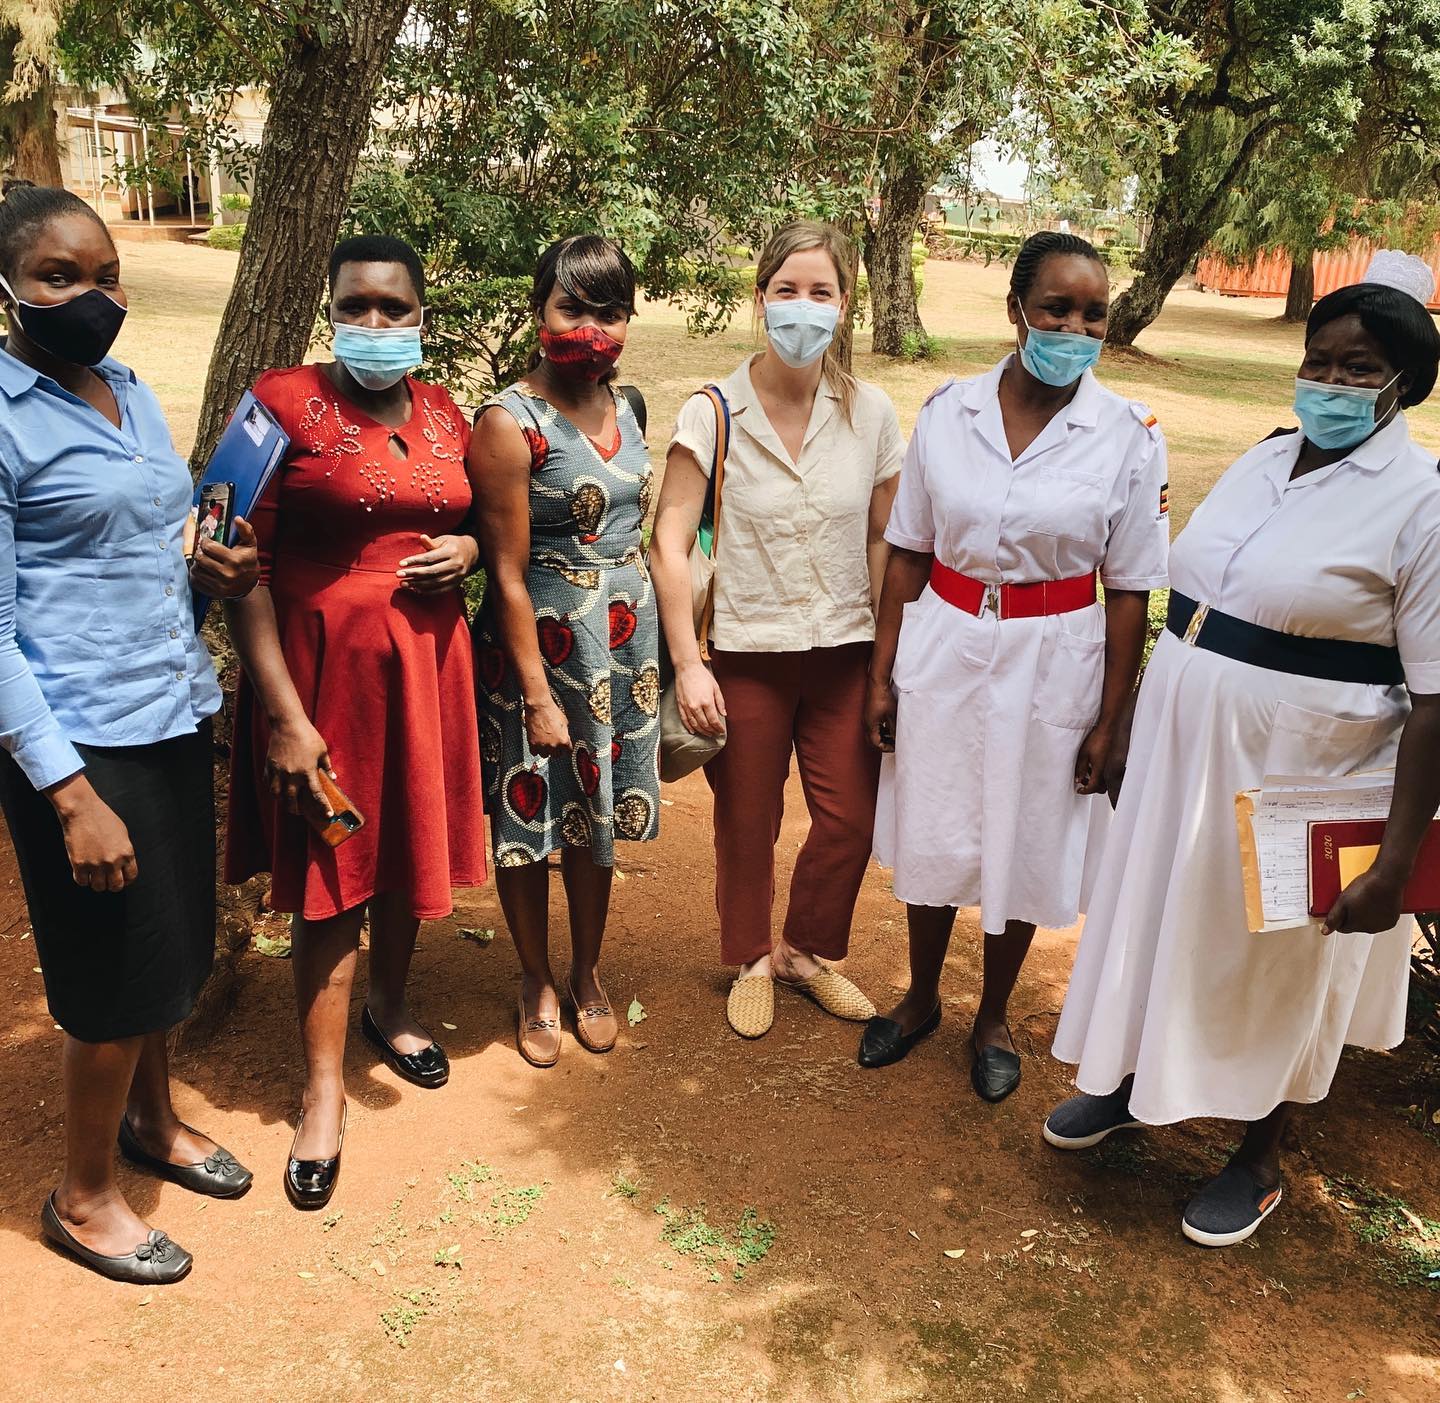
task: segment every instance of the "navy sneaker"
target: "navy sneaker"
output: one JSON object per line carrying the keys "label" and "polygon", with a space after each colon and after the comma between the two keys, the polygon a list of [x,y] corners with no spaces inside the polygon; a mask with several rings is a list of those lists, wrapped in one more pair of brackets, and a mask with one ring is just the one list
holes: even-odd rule
{"label": "navy sneaker", "polygon": [[1261,1185],[1246,1166],[1232,1162],[1215,1178],[1203,1187],[1187,1206],[1182,1219],[1182,1229],[1186,1237],[1201,1245],[1212,1247],[1230,1246],[1248,1239],[1281,1201],[1282,1189],[1279,1183],[1272,1187]]}
{"label": "navy sneaker", "polygon": [[1083,1150],[1098,1144],[1116,1130],[1140,1128],[1143,1124],[1132,1117],[1128,1103],[1128,1082],[1115,1092],[1105,1096],[1078,1094],[1053,1109],[1043,1126],[1043,1137],[1051,1145],[1062,1150]]}

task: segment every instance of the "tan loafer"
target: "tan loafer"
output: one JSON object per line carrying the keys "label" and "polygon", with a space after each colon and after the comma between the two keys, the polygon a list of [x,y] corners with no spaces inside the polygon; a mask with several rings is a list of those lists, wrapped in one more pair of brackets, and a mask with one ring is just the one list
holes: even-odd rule
{"label": "tan loafer", "polygon": [[561,1025],[558,1017],[551,1019],[527,1016],[522,992],[517,997],[517,1047],[523,1058],[533,1066],[544,1068],[553,1067],[558,1060],[561,1046]]}
{"label": "tan loafer", "polygon": [[771,1029],[774,1016],[774,991],[772,978],[766,974],[754,974],[735,979],[727,998],[727,1018],[733,1030],[743,1037],[752,1039],[761,1037]]}
{"label": "tan loafer", "polygon": [[822,963],[818,972],[807,979],[794,981],[778,980],[782,984],[810,998],[826,1011],[836,1017],[851,1021],[866,1021],[877,1014],[873,1003],[856,985],[834,968]]}
{"label": "tan loafer", "polygon": [[577,996],[573,983],[567,980],[567,988],[575,1010],[575,1035],[582,1046],[592,1053],[606,1053],[614,1047],[618,1037],[618,1021],[607,997],[601,1001],[584,1004]]}

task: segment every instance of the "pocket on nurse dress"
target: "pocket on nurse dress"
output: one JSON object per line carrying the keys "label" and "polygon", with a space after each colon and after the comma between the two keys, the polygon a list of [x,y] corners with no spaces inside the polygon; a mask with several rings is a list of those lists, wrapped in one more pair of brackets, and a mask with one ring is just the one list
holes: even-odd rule
{"label": "pocket on nurse dress", "polygon": [[1040,722],[1063,729],[1088,732],[1098,718],[1103,688],[1105,638],[1092,639],[1067,632],[1061,628],[1043,644],[1045,655],[1037,668],[1033,715]]}
{"label": "pocket on nurse dress", "polygon": [[1027,529],[1038,534],[1082,542],[1091,542],[1102,548],[1108,537],[1106,481],[1099,475],[1052,469],[1039,474],[1034,490],[1035,494],[1026,523]]}
{"label": "pocket on nurse dress", "polygon": [[981,622],[948,604],[927,588],[918,599],[903,605],[901,626],[892,673],[892,685],[897,692],[943,691],[954,696],[964,677],[985,672],[993,646],[994,624]]}
{"label": "pocket on nurse dress", "polygon": [[1403,711],[1394,716],[1360,719],[1341,717],[1282,702],[1276,707],[1265,752],[1264,776],[1336,776],[1393,763],[1393,751],[1403,719]]}

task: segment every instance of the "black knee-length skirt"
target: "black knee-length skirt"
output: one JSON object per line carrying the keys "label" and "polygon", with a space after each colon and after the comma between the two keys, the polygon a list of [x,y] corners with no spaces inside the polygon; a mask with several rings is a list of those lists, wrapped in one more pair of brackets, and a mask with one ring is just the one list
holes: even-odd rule
{"label": "black knee-length skirt", "polygon": [[206,719],[192,734],[148,745],[121,747],[77,746],[96,794],[125,822],[136,856],[138,879],[119,893],[95,892],[74,882],[59,822],[50,801],[34,789],[9,754],[0,750],[0,801],[16,852],[51,1015],[66,1032],[85,1042],[111,1041],[169,1028],[189,1014],[212,966],[215,934],[215,828],[211,723]]}

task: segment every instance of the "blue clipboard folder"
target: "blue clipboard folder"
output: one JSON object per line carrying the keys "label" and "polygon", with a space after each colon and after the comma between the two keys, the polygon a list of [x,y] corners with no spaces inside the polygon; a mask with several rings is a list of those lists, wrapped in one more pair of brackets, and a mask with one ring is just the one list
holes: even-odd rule
{"label": "blue clipboard folder", "polygon": [[[195,490],[194,505],[198,508],[202,490],[208,483],[234,483],[233,515],[248,519],[281,462],[290,440],[268,409],[247,389],[229,420],[212,457]],[[203,622],[210,599],[197,593],[194,597],[195,625],[197,633]]]}

